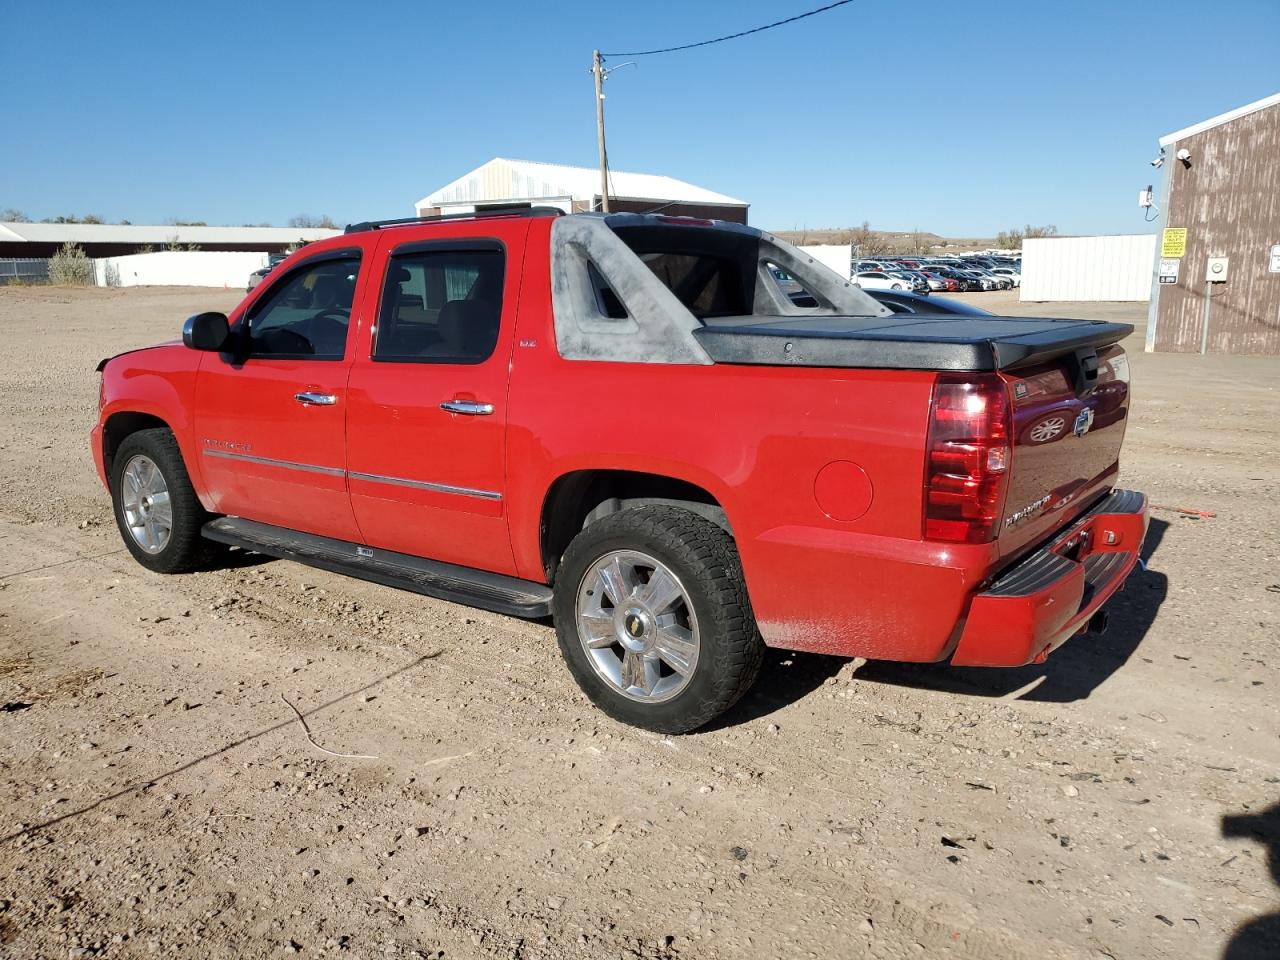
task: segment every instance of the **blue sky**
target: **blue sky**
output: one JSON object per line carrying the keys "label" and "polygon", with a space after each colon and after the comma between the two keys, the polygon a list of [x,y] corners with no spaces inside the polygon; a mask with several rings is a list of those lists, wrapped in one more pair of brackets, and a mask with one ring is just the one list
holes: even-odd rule
{"label": "blue sky", "polygon": [[[595,131],[589,64],[591,49],[634,50],[697,40],[765,23],[820,5],[820,0],[606,0],[602,2],[444,2],[142,4],[10,4],[0,42],[6,78],[0,151],[0,208],[15,207],[34,217],[87,213],[144,224],[173,217],[218,223],[283,222],[296,213],[328,214],[340,221],[411,214],[413,201],[494,156],[594,165]],[[1025,223],[1055,223],[1065,234],[1145,230],[1135,193],[1159,175],[1148,166],[1160,135],[1280,90],[1280,1],[963,3],[867,0],[762,34],[690,52],[645,57],[606,84],[610,155],[614,169],[669,174],[752,202],[751,222],[774,230],[870,223],[879,228],[980,236]]]}

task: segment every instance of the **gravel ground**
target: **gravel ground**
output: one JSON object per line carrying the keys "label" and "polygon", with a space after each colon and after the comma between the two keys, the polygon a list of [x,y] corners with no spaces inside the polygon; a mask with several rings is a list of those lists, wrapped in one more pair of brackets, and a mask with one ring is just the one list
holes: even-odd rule
{"label": "gravel ground", "polygon": [[[89,290],[0,288],[0,389],[0,957],[351,955],[355,956],[548,958],[947,957],[1009,959],[1279,957],[1280,650],[1278,360],[1131,354],[1135,401],[1121,482],[1148,491],[1156,505],[1143,571],[1113,603],[1110,633],[1074,639],[1043,666],[1012,671],[956,670],[772,653],[757,689],[715,728],[672,740],[617,725],[590,708],[559,662],[551,629],[253,556],[227,569],[171,578],[146,573],[124,553],[87,452],[101,356],[175,336],[185,314],[233,306],[236,292],[171,289]],[[1144,306],[1054,304],[1026,310],[1142,318]],[[285,698],[305,714],[314,740],[337,757],[309,742]]]}

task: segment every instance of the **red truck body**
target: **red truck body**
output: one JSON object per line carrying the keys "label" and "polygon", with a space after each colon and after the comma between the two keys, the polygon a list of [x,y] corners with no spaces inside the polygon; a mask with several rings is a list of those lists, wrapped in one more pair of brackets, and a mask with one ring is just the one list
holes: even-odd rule
{"label": "red truck body", "polygon": [[[341,357],[236,361],[225,354],[171,344],[122,355],[104,364],[101,411],[91,445],[103,482],[110,485],[110,454],[127,430],[160,424],[172,430],[201,505],[210,512],[545,584],[553,579],[559,550],[553,515],[566,495],[604,477],[671,485],[718,509],[737,546],[755,619],[768,645],[847,656],[1010,666],[1036,660],[1083,627],[1134,567],[1146,527],[1145,498],[1113,491],[1128,402],[1127,368],[1118,345],[1099,348],[1097,381],[1083,399],[1070,389],[1070,372],[1053,360],[1014,370],[951,375],[934,370],[723,363],[693,365],[565,358],[558,349],[552,296],[552,217],[494,217],[357,231],[304,247],[261,283],[229,317],[232,328],[297,265],[346,250],[358,253],[360,268]],[[387,363],[374,359],[372,346],[392,253],[416,244],[477,240],[499,245],[506,259],[496,348],[476,363]],[[961,380],[960,416],[978,388],[1002,406],[1005,454],[994,454],[993,530],[977,542],[931,538],[929,515],[931,457],[940,456],[940,404],[951,380]],[[488,416],[466,416],[441,408],[442,402],[493,405]],[[296,401],[302,393],[334,398],[323,406]]]}

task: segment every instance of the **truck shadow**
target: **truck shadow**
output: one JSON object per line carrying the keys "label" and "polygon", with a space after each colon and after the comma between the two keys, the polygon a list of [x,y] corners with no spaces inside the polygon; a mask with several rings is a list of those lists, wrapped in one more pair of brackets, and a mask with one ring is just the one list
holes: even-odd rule
{"label": "truck shadow", "polygon": [[703,728],[698,732],[710,732],[743,724],[765,717],[810,694],[825,683],[828,678],[835,676],[849,660],[843,657],[796,652],[771,648],[766,650],[759,678],[752,688],[736,705]]}
{"label": "truck shadow", "polygon": [[[1224,838],[1245,838],[1254,840],[1264,845],[1272,878],[1280,887],[1280,802],[1257,814],[1245,815],[1230,815],[1222,817],[1222,834]],[[1274,960],[1280,956],[1280,910],[1265,915],[1240,927],[1224,949],[1223,960]]]}
{"label": "truck shadow", "polygon": [[[1017,668],[951,667],[945,663],[917,664],[870,661],[857,670],[857,679],[980,697],[1003,698],[1041,679],[1039,684],[1018,699],[1047,702],[1068,702],[1087,698],[1101,684],[1125,665],[1149,631],[1159,608],[1168,594],[1168,578],[1164,573],[1139,567],[1130,575],[1125,586],[1105,606],[1112,616],[1106,635],[1087,633],[1073,638],[1053,653],[1045,663]],[[1151,560],[1170,525],[1164,520],[1152,519],[1141,553],[1144,563]]]}

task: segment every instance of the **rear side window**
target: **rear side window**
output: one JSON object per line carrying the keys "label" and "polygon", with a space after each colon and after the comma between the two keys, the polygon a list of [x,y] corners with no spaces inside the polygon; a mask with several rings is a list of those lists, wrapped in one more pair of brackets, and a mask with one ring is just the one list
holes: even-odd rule
{"label": "rear side window", "polygon": [[489,358],[496,347],[501,321],[505,255],[500,244],[484,242],[462,248],[450,248],[436,243],[427,248],[395,253],[390,259],[382,295],[373,354],[375,361],[477,364]]}
{"label": "rear side window", "polygon": [[770,275],[778,286],[781,293],[798,307],[807,308],[815,308],[819,306],[819,302],[808,289],[784,269],[771,261],[765,261]]}

